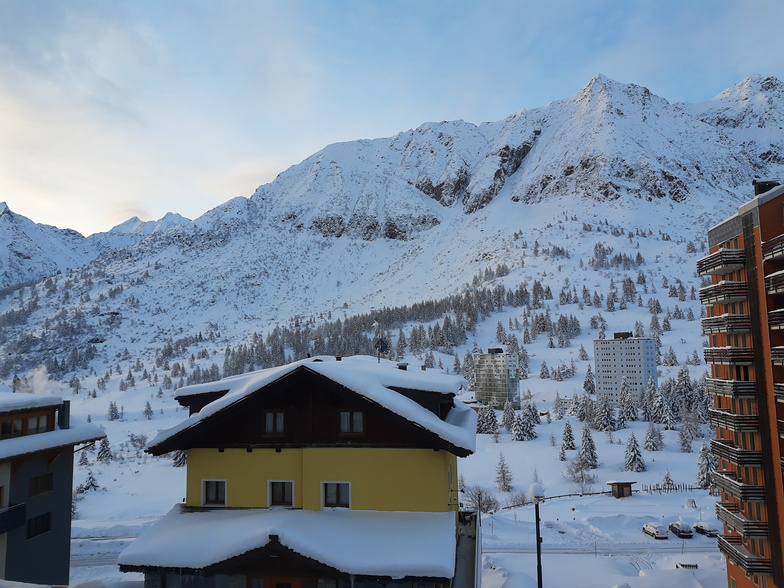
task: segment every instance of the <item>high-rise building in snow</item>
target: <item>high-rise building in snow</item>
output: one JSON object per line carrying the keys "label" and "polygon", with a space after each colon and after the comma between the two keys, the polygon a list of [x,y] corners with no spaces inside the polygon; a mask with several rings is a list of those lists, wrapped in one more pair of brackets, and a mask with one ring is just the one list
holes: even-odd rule
{"label": "high-rise building in snow", "polygon": [[638,403],[649,381],[657,382],[656,355],[656,344],[653,338],[632,337],[630,332],[614,333],[614,339],[594,339],[595,384],[595,391],[597,395],[606,395],[612,404],[618,402],[624,380]]}
{"label": "high-rise building in snow", "polygon": [[505,353],[502,348],[489,348],[487,353],[474,354],[475,390],[476,399],[480,402],[496,408],[503,408],[508,400],[516,410],[520,408],[518,368],[519,364],[518,355]]}
{"label": "high-rise building in snow", "polygon": [[718,519],[724,523],[724,534],[718,538],[718,547],[727,560],[728,585],[733,588],[784,587],[784,549],[782,543],[784,524],[784,487],[782,479],[784,436],[784,187],[776,181],[754,181],[755,198],[740,207],[738,212],[708,231],[709,255],[697,261],[698,274],[711,278],[711,285],[700,288],[700,300],[706,306],[707,317],[702,320],[703,331],[710,341],[704,352],[712,373],[706,384],[715,401],[709,415],[717,437],[711,441],[711,449],[718,461],[718,470],[711,481],[722,493],[716,507]]}

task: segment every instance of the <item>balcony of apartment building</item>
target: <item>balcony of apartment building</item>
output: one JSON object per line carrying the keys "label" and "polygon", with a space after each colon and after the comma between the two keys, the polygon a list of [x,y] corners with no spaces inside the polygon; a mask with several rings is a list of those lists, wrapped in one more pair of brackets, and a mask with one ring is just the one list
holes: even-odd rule
{"label": "balcony of apartment building", "polygon": [[741,568],[748,575],[768,576],[772,574],[773,569],[771,559],[757,556],[748,551],[743,545],[743,538],[739,535],[725,535],[718,537],[718,546],[721,553],[730,561]]}
{"label": "balcony of apartment building", "polygon": [[779,310],[770,311],[767,316],[768,320],[768,325],[769,329],[774,330],[780,330],[784,329],[784,309],[777,309]]}
{"label": "balcony of apartment building", "polygon": [[[746,333],[751,331],[751,320],[749,315],[739,314],[723,314],[718,316],[703,318],[701,322],[702,324],[703,334],[725,334]],[[781,318],[784,319],[784,314]]]}
{"label": "balcony of apartment building", "polygon": [[13,505],[0,509],[0,534],[3,534],[20,527],[24,525],[26,521],[26,503],[20,503],[22,504]]}
{"label": "balcony of apartment building", "polygon": [[759,418],[757,415],[733,414],[725,409],[711,408],[709,411],[710,423],[713,428],[718,427],[735,432],[759,432]]}
{"label": "balcony of apartment building", "polygon": [[[704,356],[706,363],[721,365],[753,365],[754,361],[754,350],[750,347],[731,347],[710,347],[704,348]],[[784,360],[784,347],[783,349],[782,358]]]}
{"label": "balcony of apartment building", "polygon": [[728,304],[745,300],[748,298],[749,290],[746,282],[738,281],[722,281],[718,283],[700,288],[699,293],[700,302],[704,305],[717,304]]}
{"label": "balcony of apartment building", "polygon": [[713,484],[722,491],[744,502],[765,502],[765,490],[763,485],[756,485],[746,484],[737,480],[735,472],[727,470],[722,470],[713,473],[712,478]]}
{"label": "balcony of apartment building", "polygon": [[784,234],[782,234],[762,243],[762,257],[764,261],[784,260]]}
{"label": "balcony of apartment building", "polygon": [[761,467],[762,463],[762,454],[761,450],[748,449],[737,447],[731,440],[725,439],[711,439],[710,444],[711,452],[716,456],[726,460],[740,467]]}
{"label": "balcony of apartment building", "polygon": [[784,346],[775,346],[771,348],[771,360],[774,365],[784,366]]}
{"label": "balcony of apartment building", "polygon": [[784,383],[774,383],[773,385],[774,395],[775,399],[779,402],[784,403]]}
{"label": "balcony of apartment building", "polygon": [[767,294],[777,294],[784,293],[784,270],[775,272],[765,277],[765,289]]}
{"label": "balcony of apartment building", "polygon": [[[744,399],[752,399],[757,398],[757,393],[756,382],[714,378],[706,378],[706,388],[709,394],[733,398]],[[782,384],[782,401],[784,401],[784,384]]]}
{"label": "balcony of apartment building", "polygon": [[699,275],[718,275],[725,274],[740,269],[745,266],[745,252],[741,249],[720,249],[714,253],[702,258],[697,261],[697,270]]}
{"label": "balcony of apartment building", "polygon": [[718,502],[715,507],[717,519],[745,537],[762,538],[767,538],[769,531],[769,525],[767,521],[759,521],[746,518],[741,512],[739,503],[729,502]]}

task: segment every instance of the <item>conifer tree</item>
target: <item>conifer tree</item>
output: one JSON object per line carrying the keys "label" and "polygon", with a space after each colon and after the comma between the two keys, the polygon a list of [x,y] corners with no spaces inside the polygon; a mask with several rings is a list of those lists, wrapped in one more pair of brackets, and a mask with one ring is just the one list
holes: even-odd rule
{"label": "conifer tree", "polygon": [[692,442],[692,438],[687,431],[685,427],[681,426],[679,430],[679,443],[681,452],[685,453],[689,453],[693,452],[691,442]]}
{"label": "conifer tree", "polygon": [[143,412],[143,416],[148,420],[152,420],[154,414],[150,404],[149,401],[147,401],[144,408]]}
{"label": "conifer tree", "polygon": [[593,439],[587,423],[583,428],[581,440],[581,445],[578,454],[581,462],[589,469],[593,469],[598,467],[598,457]]}
{"label": "conifer tree", "polygon": [[514,441],[527,441],[535,439],[537,436],[532,423],[522,415],[517,415],[513,428],[512,433]]}
{"label": "conifer tree", "polygon": [[631,432],[626,447],[624,469],[627,471],[638,472],[642,472],[646,470],[646,466],[634,433]]}
{"label": "conifer tree", "polygon": [[649,422],[649,423],[644,442],[644,449],[648,451],[660,451],[664,445],[661,430],[655,426],[653,422]]}
{"label": "conifer tree", "polygon": [[508,492],[513,488],[511,484],[513,477],[512,473],[506,463],[503,453],[500,451],[498,463],[496,469],[496,485],[499,491]]}
{"label": "conifer tree", "polygon": [[564,404],[558,392],[556,392],[552,411],[556,419],[556,420],[560,420],[565,416],[565,411]]}
{"label": "conifer tree", "polygon": [[615,422],[613,410],[609,403],[609,399],[606,394],[602,394],[596,402],[596,408],[593,415],[592,424],[594,428],[600,431],[615,431]]}
{"label": "conifer tree", "polygon": [[670,474],[669,470],[666,470],[662,482],[662,486],[667,489],[670,489],[675,488],[675,484]]}
{"label": "conifer tree", "polygon": [[507,430],[507,432],[511,433],[514,424],[515,414],[514,410],[510,401],[508,399],[504,405],[502,417],[502,423],[503,427]]}
{"label": "conifer tree", "polygon": [[107,436],[101,439],[98,452],[96,458],[99,461],[106,464],[110,463],[113,459],[113,455],[111,449]]}
{"label": "conifer tree", "polygon": [[545,361],[543,361],[541,365],[540,372],[540,379],[549,379],[550,377],[550,372],[548,367]]}
{"label": "conifer tree", "polygon": [[702,443],[699,454],[698,461],[698,468],[696,485],[701,488],[709,488],[712,482],[712,476],[718,468],[716,457],[711,452],[707,444],[706,443]]}
{"label": "conifer tree", "polygon": [[562,437],[562,441],[561,445],[564,450],[575,450],[576,446],[571,425],[569,421],[566,421]]}
{"label": "conifer tree", "polygon": [[187,462],[187,452],[183,450],[177,450],[172,453],[172,467],[184,467]]}
{"label": "conifer tree", "polygon": [[619,396],[619,415],[623,416],[624,421],[637,421],[637,409],[635,405],[635,399],[627,380],[626,376],[623,376],[621,384],[621,388]]}
{"label": "conifer tree", "polygon": [[492,434],[498,429],[497,417],[494,410],[488,406],[483,406],[479,411],[477,417],[477,433]]}
{"label": "conifer tree", "polygon": [[585,379],[583,384],[583,388],[586,394],[593,394],[595,391],[595,386],[594,377],[592,371],[590,363],[587,368]]}

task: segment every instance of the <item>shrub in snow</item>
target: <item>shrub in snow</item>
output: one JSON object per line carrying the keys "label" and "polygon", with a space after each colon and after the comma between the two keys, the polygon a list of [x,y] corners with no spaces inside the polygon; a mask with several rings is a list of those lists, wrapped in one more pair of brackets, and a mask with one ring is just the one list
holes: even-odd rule
{"label": "shrub in snow", "polygon": [[470,485],[465,488],[464,495],[464,502],[467,507],[471,508],[483,513],[495,512],[499,507],[499,503],[494,493],[490,489],[477,485]]}

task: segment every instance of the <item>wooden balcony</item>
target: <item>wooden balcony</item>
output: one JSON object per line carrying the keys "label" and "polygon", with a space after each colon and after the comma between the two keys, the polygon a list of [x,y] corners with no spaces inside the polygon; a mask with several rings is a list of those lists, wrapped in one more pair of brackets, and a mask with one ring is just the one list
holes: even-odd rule
{"label": "wooden balcony", "polygon": [[784,271],[779,271],[765,277],[765,288],[767,294],[777,294],[784,293]]}
{"label": "wooden balcony", "polygon": [[[702,324],[703,334],[718,334],[745,333],[750,332],[751,326],[751,320],[749,315],[735,314],[723,314],[723,315],[701,319]],[[784,319],[784,314],[781,318]]]}
{"label": "wooden balcony", "polygon": [[724,281],[699,289],[699,299],[703,305],[716,304],[728,304],[745,300],[748,298],[748,286],[746,282],[738,281]]}
{"label": "wooden balcony", "polygon": [[776,346],[771,348],[771,360],[774,365],[784,366],[784,346]]}
{"label": "wooden balcony", "polygon": [[718,520],[724,523],[745,537],[764,538],[768,537],[769,526],[767,521],[759,521],[748,519],[740,512],[740,505],[732,502],[718,502],[716,505],[716,512]]}
{"label": "wooden balcony", "polygon": [[765,502],[765,491],[764,486],[745,484],[735,479],[734,472],[722,471],[712,473],[711,481],[716,487],[737,499],[746,502]]}
{"label": "wooden balcony", "polygon": [[784,383],[774,383],[773,387],[775,399],[779,402],[784,403]]}
{"label": "wooden balcony", "polygon": [[762,243],[762,256],[764,261],[784,259],[784,234]]}
{"label": "wooden balcony", "polygon": [[22,504],[12,505],[0,510],[0,534],[4,534],[25,525],[26,519],[26,503],[20,503]]}
{"label": "wooden balcony", "polygon": [[734,414],[724,410],[713,408],[709,409],[710,423],[712,427],[719,427],[736,432],[759,432],[759,419],[757,415],[746,415]]}
{"label": "wooden balcony", "polygon": [[724,439],[712,439],[710,443],[711,452],[716,456],[725,459],[738,466],[747,467],[761,467],[762,463],[762,454],[761,450],[756,450],[740,448],[734,445],[731,441]]}
{"label": "wooden balcony", "polygon": [[[754,361],[754,352],[752,347],[708,347],[703,350],[706,363],[722,365],[752,365]],[[784,353],[782,357],[784,360]]]}
{"label": "wooden balcony", "polygon": [[[756,383],[751,381],[730,380],[713,378],[706,378],[706,387],[708,392],[713,395],[717,395],[734,398],[744,398],[749,399],[757,397],[757,392]],[[782,385],[782,401],[784,401],[784,385]]]}
{"label": "wooden balcony", "polygon": [[702,258],[697,261],[697,271],[699,275],[719,275],[728,273],[744,267],[745,263],[745,252],[741,249],[720,249],[719,251]]}
{"label": "wooden balcony", "polygon": [[718,537],[718,546],[720,551],[724,556],[742,569],[748,575],[768,576],[772,574],[772,562],[770,558],[758,557],[747,550],[742,544],[742,536],[726,535]]}
{"label": "wooden balcony", "polygon": [[777,426],[778,434],[780,438],[784,439],[784,420],[779,419],[778,421],[777,419]]}

